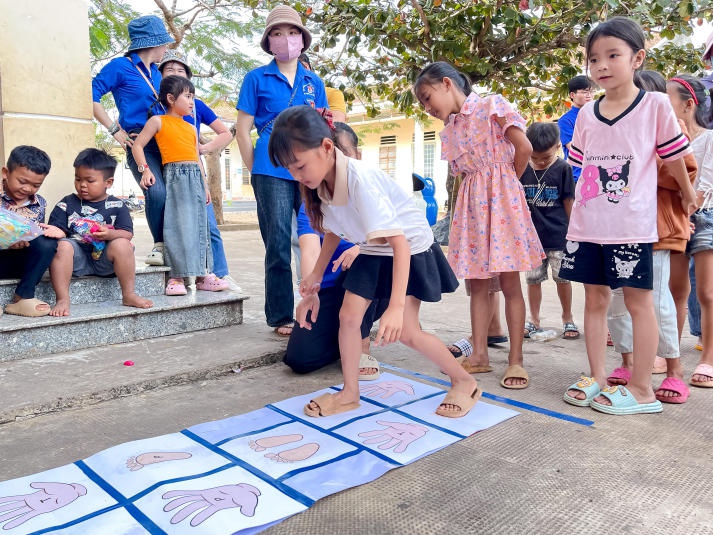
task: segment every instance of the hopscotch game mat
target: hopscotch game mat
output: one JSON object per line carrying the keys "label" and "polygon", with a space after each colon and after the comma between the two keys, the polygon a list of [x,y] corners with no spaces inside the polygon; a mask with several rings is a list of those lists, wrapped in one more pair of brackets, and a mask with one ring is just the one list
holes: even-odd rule
{"label": "hopscotch game mat", "polygon": [[321,497],[372,481],[392,469],[406,465],[466,437],[518,415],[512,410],[480,401],[464,418],[450,419],[433,413],[445,395],[444,389],[385,372],[378,381],[360,383],[361,407],[354,411],[315,419],[305,416],[302,407],[319,394],[340,390],[338,386],[281,401],[252,412],[195,426],[177,433],[125,443],[69,465],[0,483],[0,527],[5,534],[41,533],[122,535],[129,534],[253,534],[307,509]]}

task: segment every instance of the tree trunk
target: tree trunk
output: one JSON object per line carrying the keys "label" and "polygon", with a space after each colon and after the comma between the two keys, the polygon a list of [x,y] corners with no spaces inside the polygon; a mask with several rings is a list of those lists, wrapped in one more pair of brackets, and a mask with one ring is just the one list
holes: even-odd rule
{"label": "tree trunk", "polygon": [[217,222],[220,226],[224,223],[222,206],[223,204],[222,196],[221,177],[220,153],[205,154],[206,169],[210,194],[213,202],[213,206]]}

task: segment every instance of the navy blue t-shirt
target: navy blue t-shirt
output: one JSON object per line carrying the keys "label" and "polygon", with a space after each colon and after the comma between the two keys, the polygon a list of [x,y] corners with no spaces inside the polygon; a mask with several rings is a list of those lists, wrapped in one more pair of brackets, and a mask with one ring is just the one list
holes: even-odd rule
{"label": "navy blue t-shirt", "polygon": [[82,241],[75,233],[73,225],[79,219],[89,219],[104,225],[111,225],[118,230],[125,230],[133,233],[133,225],[128,208],[124,204],[122,200],[110,195],[104,200],[96,202],[81,201],[76,194],[70,194],[59,201],[50,214],[48,224],[62,229],[68,237]]}

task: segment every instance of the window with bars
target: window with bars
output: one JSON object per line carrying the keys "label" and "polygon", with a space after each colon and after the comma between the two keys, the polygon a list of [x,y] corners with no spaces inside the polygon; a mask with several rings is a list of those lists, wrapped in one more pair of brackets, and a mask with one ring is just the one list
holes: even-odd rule
{"label": "window with bars", "polygon": [[425,132],[423,137],[424,141],[423,156],[423,169],[425,177],[433,177],[434,172],[435,152],[436,147],[435,138],[435,131],[431,131],[429,132]]}
{"label": "window with bars", "polygon": [[250,173],[247,167],[243,166],[242,169],[242,184],[245,185],[250,185]]}
{"label": "window with bars", "polygon": [[379,153],[379,168],[392,178],[395,178],[396,170],[396,136],[383,136],[381,137]]}
{"label": "window with bars", "polygon": [[231,165],[230,152],[227,147],[225,150],[224,166],[225,188],[227,190],[232,190],[231,183]]}

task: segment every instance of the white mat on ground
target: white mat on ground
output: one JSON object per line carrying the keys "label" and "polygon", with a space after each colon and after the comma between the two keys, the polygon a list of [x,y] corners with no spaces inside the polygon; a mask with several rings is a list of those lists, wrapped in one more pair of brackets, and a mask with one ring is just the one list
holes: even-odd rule
{"label": "white mat on ground", "polygon": [[304,404],[323,392],[335,392],[338,387],[288,399],[247,414],[198,425],[178,433],[126,443],[106,450],[80,462],[29,476],[0,483],[0,527],[6,533],[99,533],[103,535],[152,533],[191,534],[255,533],[305,509],[324,496],[374,480],[390,470],[409,463],[475,433],[516,416],[517,412],[480,401],[468,415],[457,420],[438,416],[433,412],[445,395],[444,390],[385,372],[378,381],[360,383],[362,402],[358,410],[323,418],[311,418],[303,415]]}

